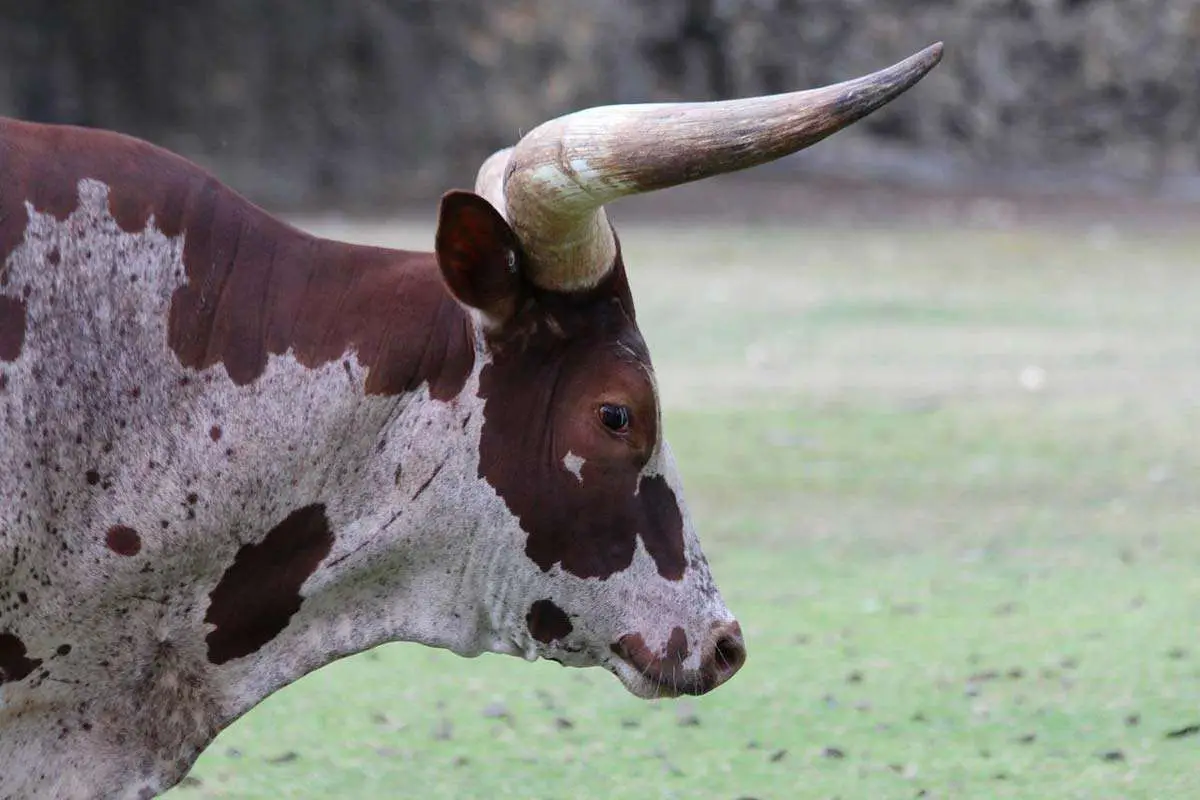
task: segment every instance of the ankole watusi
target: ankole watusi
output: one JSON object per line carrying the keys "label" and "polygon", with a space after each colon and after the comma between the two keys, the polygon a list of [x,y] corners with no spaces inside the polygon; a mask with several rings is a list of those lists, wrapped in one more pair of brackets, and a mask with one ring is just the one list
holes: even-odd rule
{"label": "ankole watusi", "polygon": [[604,214],[609,201],[767,162],[806,147],[882,106],[916,83],[941,57],[937,45],[879,73],[822,89],[726,102],[600,107],[549,121],[483,164],[474,192],[452,191],[441,200],[434,253],[391,251],[314,238],[257,208],[193,164],[141,141],[104,131],[0,121],[0,797],[143,797],[172,787],[222,728],[279,688],[340,657],[391,641],[419,642],[468,656],[491,651],[606,668],[638,697],[705,693],[733,676],[746,658],[741,631],[710,576],[662,430],[654,373],[635,317],[619,243]]}

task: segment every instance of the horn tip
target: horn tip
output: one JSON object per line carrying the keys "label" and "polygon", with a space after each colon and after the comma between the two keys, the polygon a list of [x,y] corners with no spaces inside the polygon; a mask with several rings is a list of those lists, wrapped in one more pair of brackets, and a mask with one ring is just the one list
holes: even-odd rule
{"label": "horn tip", "polygon": [[944,49],[944,43],[941,41],[937,41],[917,53],[911,57],[911,61],[915,62],[919,66],[922,71],[928,71],[938,64],[942,60]]}
{"label": "horn tip", "polygon": [[939,64],[942,58],[944,49],[943,42],[938,41],[898,63],[888,71],[894,70],[896,75],[901,76],[906,89],[917,82]]}

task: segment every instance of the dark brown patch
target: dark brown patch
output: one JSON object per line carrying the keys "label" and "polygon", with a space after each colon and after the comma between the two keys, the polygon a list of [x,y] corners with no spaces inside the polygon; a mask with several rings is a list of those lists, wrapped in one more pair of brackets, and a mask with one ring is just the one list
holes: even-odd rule
{"label": "dark brown patch", "polygon": [[100,482],[100,473],[96,470],[92,469],[87,471],[85,474],[85,479],[89,486],[94,486]]}
{"label": "dark brown patch", "polygon": [[52,266],[58,266],[61,262],[61,252],[58,247],[54,247],[46,254],[46,261]]}
{"label": "dark brown patch", "polygon": [[20,355],[24,342],[26,330],[26,305],[24,300],[0,295],[0,361],[14,362]]}
{"label": "dark brown patch", "polygon": [[538,641],[548,644],[556,640],[564,639],[572,632],[573,628],[568,615],[550,599],[542,599],[533,603],[526,617],[527,625],[531,635]]}
{"label": "dark brown patch", "polygon": [[41,665],[41,659],[31,659],[27,657],[25,644],[17,637],[10,633],[2,633],[0,637],[0,684],[22,680]]}
{"label": "dark brown patch", "polygon": [[432,396],[444,400],[459,394],[473,365],[474,349],[466,313],[445,289],[434,255],[356,246],[319,239],[285,224],[250,203],[194,164],[142,141],[109,132],[64,126],[50,126],[0,119],[0,169],[5,181],[0,201],[0,265],[23,239],[28,220],[25,203],[63,220],[77,207],[79,180],[90,177],[109,186],[109,210],[119,227],[128,232],[143,231],[150,217],[166,236],[186,235],[183,257],[186,283],[175,292],[169,313],[168,343],[183,365],[199,370],[222,364],[235,384],[246,385],[262,375],[269,355],[292,352],[300,363],[314,369],[353,350],[368,372],[365,390],[377,394],[400,394],[428,382]]}
{"label": "dark brown patch", "polygon": [[349,245],[313,238],[275,220],[213,180],[189,199],[184,260],[188,282],[175,291],[169,313],[168,343],[183,365],[200,370],[222,363],[233,382],[243,386],[262,376],[269,356],[291,352],[300,363],[312,369],[340,359],[351,349],[368,372],[364,388],[368,393],[392,395],[413,391],[427,380],[433,397],[444,400],[459,394],[473,365],[474,351],[467,315],[446,290],[431,256]]}
{"label": "dark brown patch", "polygon": [[676,497],[662,476],[644,478],[640,481],[638,495],[644,515],[644,524],[642,538],[648,552],[655,561],[661,576],[671,580],[681,580],[685,567],[682,519]]}
{"label": "dark brown patch", "polygon": [[690,653],[686,632],[680,627],[674,627],[662,653],[656,653],[647,646],[642,635],[637,633],[622,636],[611,648],[612,652],[635,667],[647,678],[659,684],[663,695],[674,696],[681,694],[696,695],[709,691],[715,684],[714,676],[704,670],[688,674],[682,665]]}
{"label": "dark brown patch", "polygon": [[205,621],[217,627],[206,636],[210,663],[219,664],[254,653],[280,633],[301,606],[300,588],[330,551],[335,539],[322,504],[314,504],[294,511],[270,531],[261,543],[243,546],[211,594]]}
{"label": "dark brown patch", "polygon": [[221,427],[217,425],[213,425],[210,430],[209,434],[212,441],[215,442],[219,442],[222,436],[222,431]]}
{"label": "dark brown patch", "polygon": [[130,557],[139,554],[141,547],[141,542],[139,534],[131,528],[123,525],[118,525],[109,529],[106,534],[106,543],[108,548],[119,555]]}
{"label": "dark brown patch", "polygon": [[[673,492],[662,477],[641,479],[640,474],[658,437],[653,389],[645,373],[650,359],[634,320],[620,256],[609,278],[591,292],[578,295],[541,294],[512,320],[512,331],[496,342],[494,359],[481,373],[480,395],[485,401],[479,475],[492,485],[527,532],[526,554],[545,571],[557,564],[578,578],[607,578],[631,565],[640,535],[661,576],[679,581],[685,570],[682,516]],[[617,441],[597,423],[595,404],[616,392],[640,402],[632,411],[637,441]],[[561,464],[567,452],[585,458],[580,480]]]}

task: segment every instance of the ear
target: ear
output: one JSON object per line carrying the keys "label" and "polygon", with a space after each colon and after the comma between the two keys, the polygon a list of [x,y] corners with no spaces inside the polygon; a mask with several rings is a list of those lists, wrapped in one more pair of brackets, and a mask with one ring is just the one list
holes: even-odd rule
{"label": "ear", "polygon": [[467,191],[451,191],[444,195],[441,202],[435,243],[436,256],[446,285],[459,302],[482,313],[488,327],[498,327],[510,318],[519,306],[523,288],[520,266],[522,255],[519,243],[514,232],[497,210],[483,197]]}

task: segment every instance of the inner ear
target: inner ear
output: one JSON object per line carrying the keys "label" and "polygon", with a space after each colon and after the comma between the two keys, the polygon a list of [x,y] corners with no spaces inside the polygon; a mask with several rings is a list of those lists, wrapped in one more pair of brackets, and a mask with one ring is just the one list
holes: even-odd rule
{"label": "inner ear", "polygon": [[519,306],[523,288],[521,273],[521,248],[514,232],[497,210],[484,198],[474,193],[456,190],[446,193],[441,200],[435,244],[436,256],[446,285],[459,302],[482,313],[490,325],[499,326],[509,319]]}

